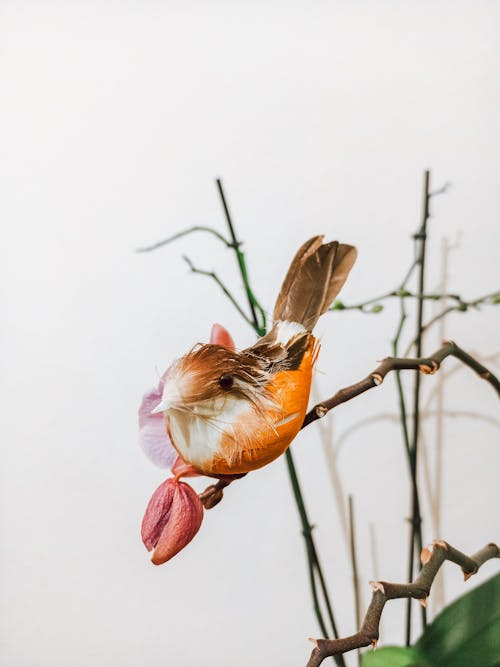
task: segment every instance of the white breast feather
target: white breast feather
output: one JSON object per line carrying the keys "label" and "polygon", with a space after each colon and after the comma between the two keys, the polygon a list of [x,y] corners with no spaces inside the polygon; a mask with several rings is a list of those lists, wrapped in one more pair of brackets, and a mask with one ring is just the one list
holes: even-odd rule
{"label": "white breast feather", "polygon": [[221,438],[224,432],[231,432],[233,423],[245,412],[251,407],[245,399],[227,398],[221,411],[220,404],[210,409],[210,401],[205,401],[199,413],[193,412],[182,412],[178,410],[171,411],[169,417],[171,435],[176,446],[185,460],[194,465],[202,465],[211,460],[220,449]]}

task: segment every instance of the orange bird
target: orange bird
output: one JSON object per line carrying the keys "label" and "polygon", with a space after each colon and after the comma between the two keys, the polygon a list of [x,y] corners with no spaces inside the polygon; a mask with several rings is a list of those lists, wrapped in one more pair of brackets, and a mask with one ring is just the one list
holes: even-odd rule
{"label": "orange bird", "polygon": [[283,283],[274,309],[272,329],[250,347],[238,353],[228,332],[217,324],[213,327],[210,344],[198,345],[174,363],[162,377],[158,387],[149,391],[143,398],[139,412],[140,438],[144,450],[156,464],[171,467],[174,477],[164,481],[155,491],[146,509],[141,528],[143,542],[148,550],[153,550],[152,562],[158,565],[172,558],[191,541],[201,526],[204,511],[202,502],[194,489],[179,478],[199,474],[229,480],[266,465],[285,451],[301,428],[307,409],[313,368],[319,352],[319,343],[311,333],[317,321],[328,308],[342,287],[356,259],[356,250],[351,246],[334,242],[323,244],[323,236],[316,236],[302,245],[294,258]]}
{"label": "orange bird", "polygon": [[313,368],[319,352],[319,343],[312,333],[318,319],[327,310],[342,287],[356,259],[356,248],[336,241],[324,244],[322,236],[315,236],[302,245],[296,254],[287,273],[274,308],[272,329],[252,346],[239,352],[230,344],[205,344],[196,346],[184,356],[174,362],[165,376],[161,400],[150,413],[163,413],[171,441],[180,458],[187,464],[185,471],[214,477],[244,474],[270,463],[286,450],[301,428],[307,409]]}

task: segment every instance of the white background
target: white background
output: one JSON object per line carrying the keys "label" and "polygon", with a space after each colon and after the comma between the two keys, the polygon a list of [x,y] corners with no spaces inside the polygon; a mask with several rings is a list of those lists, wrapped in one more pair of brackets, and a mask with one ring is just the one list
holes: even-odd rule
{"label": "white background", "polygon": [[[500,9],[498,2],[7,2],[0,3],[1,95],[1,401],[2,405],[0,663],[6,667],[304,666],[311,647],[305,638],[319,634],[310,600],[301,531],[283,459],[231,486],[221,506],[207,514],[197,539],[171,563],[155,569],[140,541],[139,526],[149,496],[164,477],[137,448],[136,411],[141,395],[173,358],[206,337],[214,320],[227,325],[241,347],[252,343],[252,333],[209,279],[190,275],[180,256],[186,252],[201,268],[216,268],[235,292],[241,288],[232,255],[209,236],[191,237],[147,256],[132,251],[191,224],[209,224],[225,232],[213,178],[222,177],[258,294],[269,311],[293,251],[310,235],[321,232],[359,246],[359,260],[341,298],[350,303],[395,288],[412,258],[411,236],[419,221],[423,168],[431,167],[434,188],[450,180],[454,187],[431,204],[428,288],[437,287],[443,236],[461,245],[449,255],[449,289],[470,299],[498,288],[499,213]],[[344,442],[337,460],[344,491],[354,494],[364,606],[369,598],[368,578],[405,580],[409,481],[398,424],[387,418],[360,429]],[[498,425],[455,415],[446,421],[442,532],[436,536],[428,516],[423,528],[426,541],[440,536],[469,553],[497,537]],[[342,634],[354,631],[351,572],[317,425],[299,436],[293,447]],[[317,328],[323,345],[317,377],[321,397],[365,376],[388,351],[398,313],[396,303],[377,316],[335,312],[324,317]],[[445,334],[486,358],[498,352],[499,313],[487,306],[479,313],[450,315]],[[445,409],[497,416],[498,403],[491,388],[464,369],[450,375]],[[335,411],[335,434],[372,415],[397,413],[393,378],[387,384]],[[497,571],[493,562],[464,586],[458,568],[446,567],[446,599],[455,597]],[[381,642],[402,642],[403,601],[387,608]],[[434,442],[432,422],[423,428],[431,465]],[[370,523],[376,535],[377,565],[370,550]],[[437,376],[423,379],[426,394],[436,386]],[[426,352],[438,346],[438,332],[426,341]]]}

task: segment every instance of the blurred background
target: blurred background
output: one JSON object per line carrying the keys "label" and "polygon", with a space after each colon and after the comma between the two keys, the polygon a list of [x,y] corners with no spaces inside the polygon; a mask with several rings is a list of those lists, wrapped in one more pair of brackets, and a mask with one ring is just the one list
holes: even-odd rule
{"label": "blurred background", "polygon": [[[311,648],[306,637],[320,635],[311,604],[301,528],[283,458],[228,488],[222,505],[207,513],[199,535],[180,556],[156,569],[140,541],[140,522],[150,495],[166,474],[145,460],[137,444],[136,412],[142,394],[174,358],[198,341],[206,341],[213,321],[226,325],[241,348],[253,342],[253,333],[210,280],[190,274],[180,255],[187,254],[201,269],[216,270],[236,293],[241,286],[232,254],[211,236],[192,236],[147,255],[133,251],[196,223],[226,231],[214,179],[221,176],[258,297],[269,312],[293,252],[310,235],[319,233],[358,245],[359,259],[340,297],[349,304],[397,287],[413,257],[411,236],[420,222],[423,169],[431,168],[431,190],[451,181],[453,188],[432,200],[427,287],[435,290],[442,280],[443,238],[454,248],[447,255],[447,289],[470,300],[498,289],[499,212],[500,5],[495,2],[156,2],[24,2],[0,3],[1,184],[1,426],[0,663],[6,667],[107,667],[304,665]],[[350,562],[330,471],[333,460],[341,496],[354,495],[363,610],[370,598],[369,579],[405,581],[410,487],[397,413],[394,378],[334,411],[325,436],[315,424],[297,437],[293,449],[341,634],[351,634],[355,628]],[[444,398],[441,534],[437,534],[424,498],[424,542],[440,537],[469,554],[495,538],[498,531],[498,404],[493,390],[464,368],[450,374]],[[335,312],[324,315],[317,330],[323,342],[314,391],[321,398],[367,375],[389,351],[398,317],[398,303],[390,303],[381,313]],[[444,328],[424,340],[424,351],[433,352],[443,334],[498,368],[500,310],[486,305],[480,312],[451,313]],[[445,566],[441,592],[448,602],[497,571],[490,562],[464,587],[458,567]],[[404,601],[386,607],[380,642],[403,644]],[[427,466],[433,471],[437,427],[430,417],[423,426]],[[438,387],[439,375],[423,378],[424,400]],[[443,369],[452,372],[459,363],[448,359]],[[426,318],[440,311],[426,304]]]}

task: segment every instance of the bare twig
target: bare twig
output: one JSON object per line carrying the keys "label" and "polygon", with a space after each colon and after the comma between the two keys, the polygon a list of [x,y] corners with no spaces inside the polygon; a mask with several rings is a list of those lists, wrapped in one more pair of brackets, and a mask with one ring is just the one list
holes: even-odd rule
{"label": "bare twig", "polygon": [[[352,304],[345,304],[337,299],[329,309],[331,311],[358,310],[367,314],[378,313],[383,310],[382,302],[388,299],[415,299],[427,301],[438,302],[444,300],[451,300],[456,302],[452,310],[464,311],[473,306],[477,306],[499,297],[499,292],[497,291],[471,301],[466,301],[460,294],[452,293],[426,293],[420,294],[403,289],[387,292],[375,297],[370,298],[364,301]],[[373,307],[368,309],[368,305]]]}
{"label": "bare twig", "polygon": [[437,351],[428,357],[416,358],[404,358],[388,357],[381,362],[378,367],[362,380],[340,390],[330,398],[317,404],[306,414],[302,428],[323,417],[332,409],[345,402],[381,384],[388,373],[392,371],[403,370],[418,370],[425,374],[433,374],[439,369],[442,361],[449,356],[453,356],[459,359],[473,370],[483,379],[490,383],[500,397],[500,382],[494,374],[460,348],[453,341],[446,341]]}
{"label": "bare twig", "polygon": [[448,181],[446,181],[441,187],[433,191],[429,192],[429,198],[441,195],[442,194],[446,194],[451,187],[452,187],[452,183]]}
{"label": "bare twig", "polygon": [[[467,301],[460,298],[456,304],[444,308],[441,312],[434,316],[426,323],[422,325],[422,333],[427,331],[435,324],[452,312],[466,312],[471,308],[477,308],[482,305],[491,304],[497,305],[500,301],[500,292],[497,290],[472,300]],[[409,353],[412,347],[416,344],[417,340],[415,337],[408,345],[404,353],[405,355]],[[446,295],[450,298],[450,295]]]}
{"label": "bare twig", "polygon": [[[348,512],[345,503],[346,494],[338,466],[337,456],[338,454],[337,440],[334,427],[336,421],[332,418],[328,420],[321,420],[318,425],[318,432],[326,462],[328,472],[337,512],[347,553],[349,553],[349,541]],[[316,382],[313,380],[311,391],[311,398],[315,401],[320,400],[319,390]]]}
{"label": "bare twig", "polygon": [[[328,636],[325,622],[319,602],[318,589],[318,582],[327,611],[328,617],[332,630],[333,636],[338,637],[338,632],[324,576],[312,533],[313,527],[310,523],[299,482],[296,468],[291,451],[288,449],[285,457],[290,478],[293,492],[302,526],[303,536],[305,541],[311,592],[313,601],[313,605],[316,617],[321,630],[324,636]],[[339,667],[346,667],[342,656],[336,656],[335,661]]]}
{"label": "bare twig", "polygon": [[[413,578],[415,557],[415,546],[421,553],[422,547],[421,513],[417,479],[418,470],[417,463],[420,429],[420,373],[416,373],[415,377],[413,401],[413,422],[412,439],[409,452],[410,469],[412,480],[412,487],[410,541],[408,559],[408,581],[411,582]],[[417,301],[416,342],[416,356],[420,357],[422,353],[423,329],[423,311],[424,303],[426,250],[427,234],[427,225],[430,214],[429,208],[430,192],[430,173],[427,169],[424,174],[424,181],[422,215],[422,224],[415,237],[418,249],[417,257],[418,265],[418,291],[419,297]],[[409,600],[407,606],[406,643],[409,647],[411,636],[411,620],[412,608]],[[427,622],[425,606],[422,610],[422,622],[424,629]]]}
{"label": "bare twig", "polygon": [[353,635],[339,639],[312,639],[315,646],[306,667],[319,667],[325,658],[342,654],[355,649],[371,645],[375,647],[379,637],[379,625],[384,606],[388,600],[402,598],[417,599],[425,606],[435,577],[444,561],[449,560],[460,566],[464,574],[464,580],[475,574],[486,561],[500,556],[500,551],[498,545],[492,543],[488,544],[470,557],[454,548],[442,540],[437,540],[429,547],[424,548],[421,553],[421,561],[423,566],[418,576],[413,582],[406,584],[399,584],[380,581],[370,582],[374,592],[363,622],[358,632]]}
{"label": "bare twig", "polygon": [[233,243],[229,241],[221,234],[214,229],[208,226],[203,226],[197,225],[185,229],[165,239],[148,246],[141,247],[136,249],[136,252],[140,253],[153,251],[178,239],[196,232],[206,232],[211,234],[224,243],[229,248],[233,247]]}
{"label": "bare twig", "polygon": [[[432,374],[438,371],[443,360],[450,356],[454,356],[477,373],[479,377],[487,381],[495,390],[500,398],[500,382],[495,375],[452,341],[445,341],[441,347],[429,357],[413,358],[405,358],[387,357],[365,378],[354,384],[339,390],[330,398],[315,405],[306,415],[302,425],[302,429],[326,415],[331,410],[339,405],[348,401],[373,388],[381,385],[387,375],[392,371],[409,370],[415,370],[427,374]],[[312,529],[306,514],[301,493],[296,496],[304,532],[310,536]],[[292,467],[289,471],[291,476],[294,492],[300,489],[292,458]],[[227,480],[220,480],[215,491],[222,492],[223,488],[228,485]],[[213,487],[209,487],[199,496],[204,499],[204,494]]]}
{"label": "bare twig", "polygon": [[[383,421],[397,423],[401,420],[397,414],[388,412],[386,413],[378,413],[365,418],[352,424],[343,431],[340,435],[336,437],[336,455],[338,456],[341,450],[353,433],[362,429],[369,425]],[[496,427],[500,427],[500,420],[489,415],[467,410],[443,410],[442,416],[455,419],[475,419],[486,423]],[[439,409],[434,410],[426,409],[422,416],[423,419],[428,419],[438,417],[441,413]],[[440,376],[445,376],[445,372],[441,371]]]}
{"label": "bare twig", "polygon": [[210,277],[218,285],[225,295],[233,305],[244,320],[251,326],[253,326],[253,322],[248,317],[241,307],[236,299],[214,271],[203,270],[196,267],[188,257],[184,255],[183,258],[193,273]]}
{"label": "bare twig", "polygon": [[[349,523],[350,541],[350,550],[353,584],[355,603],[355,615],[356,627],[359,627],[361,620],[359,580],[357,562],[356,544],[355,523],[353,500],[352,495],[348,495],[348,502]],[[358,649],[357,655],[358,665],[361,665],[361,655]]]}

